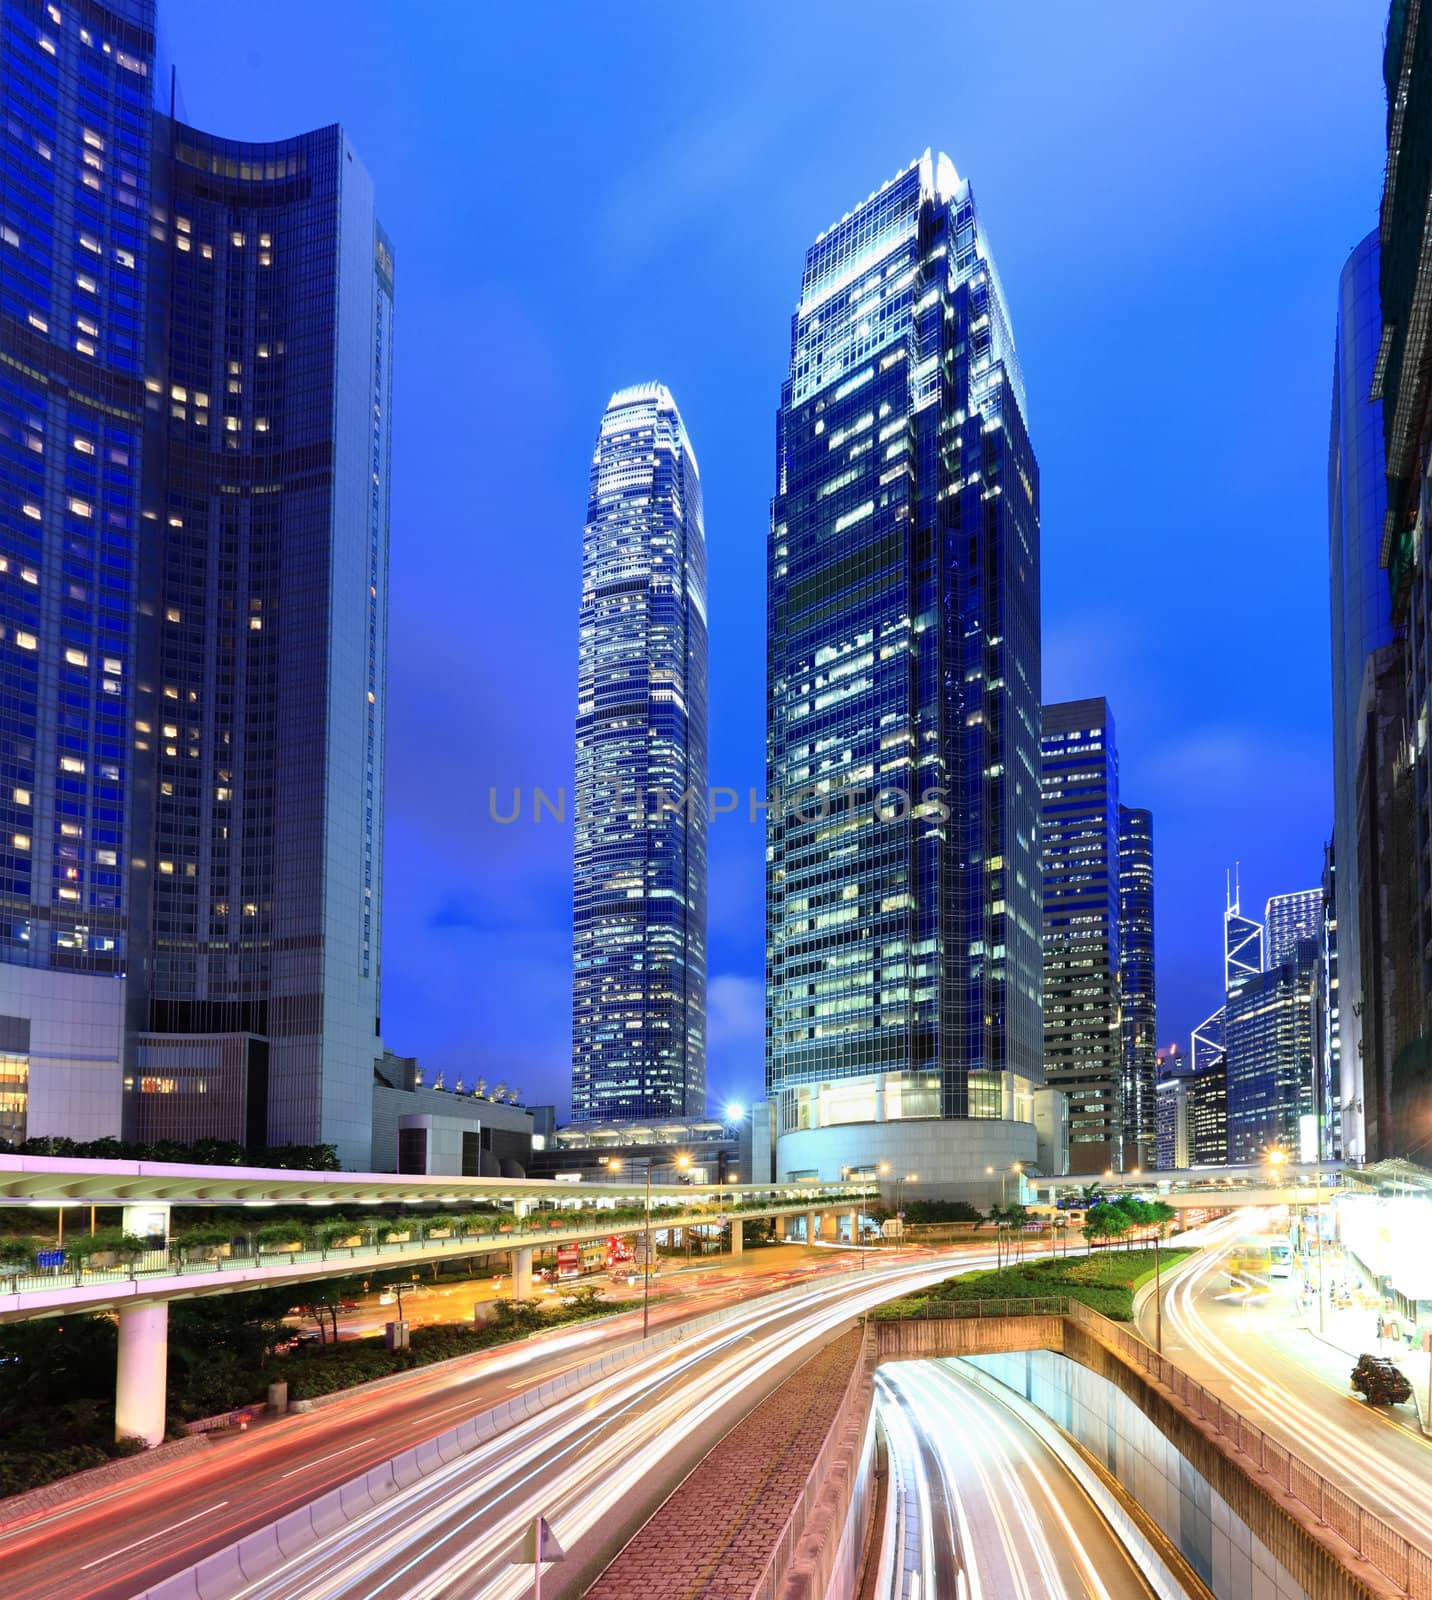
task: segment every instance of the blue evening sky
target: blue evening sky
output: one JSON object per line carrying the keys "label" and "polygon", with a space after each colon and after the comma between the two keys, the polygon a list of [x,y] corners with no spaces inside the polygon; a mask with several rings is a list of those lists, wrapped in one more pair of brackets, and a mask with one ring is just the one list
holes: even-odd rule
{"label": "blue evening sky", "polygon": [[[1218,1001],[1224,866],[1241,859],[1245,911],[1273,893],[1316,885],[1331,824],[1326,478],[1335,282],[1348,251],[1376,223],[1383,145],[1381,0],[1150,5],[1147,0],[905,7],[846,3],[490,5],[462,0],[160,0],[162,45],[177,64],[187,117],[213,132],[265,139],[340,120],[371,170],[398,258],[383,1017],[387,1043],[437,1069],[516,1085],[530,1103],[569,1097],[570,826],[494,826],[487,790],[571,785],[581,524],[595,427],[612,388],[657,377],[676,394],[701,462],[710,568],[712,782],[743,790],[763,783],[765,549],[778,396],[805,246],[927,146],[944,149],[974,187],[1009,299],[1042,477],[1044,698],[1106,694],[1117,719],[1124,800],[1155,812],[1160,1039],[1180,1038]],[[711,834],[711,1102],[754,1095],[762,1082],[762,829],[724,817]]]}

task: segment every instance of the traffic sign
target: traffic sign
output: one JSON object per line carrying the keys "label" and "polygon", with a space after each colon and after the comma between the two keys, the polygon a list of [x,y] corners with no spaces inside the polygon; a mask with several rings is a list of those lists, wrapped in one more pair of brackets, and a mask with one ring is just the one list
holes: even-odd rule
{"label": "traffic sign", "polygon": [[512,1558],[515,1564],[529,1564],[535,1566],[534,1600],[540,1600],[542,1565],[549,1562],[558,1562],[565,1559],[565,1554],[545,1518],[538,1515],[521,1539]]}

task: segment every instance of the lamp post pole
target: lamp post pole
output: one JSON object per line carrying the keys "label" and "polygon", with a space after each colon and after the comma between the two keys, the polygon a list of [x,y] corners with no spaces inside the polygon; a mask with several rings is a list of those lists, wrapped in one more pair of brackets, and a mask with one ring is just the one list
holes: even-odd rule
{"label": "lamp post pole", "polygon": [[1162,1355],[1162,1306],[1160,1238],[1156,1230],[1154,1239],[1155,1259],[1156,1294],[1156,1353]]}
{"label": "lamp post pole", "polygon": [[649,1294],[652,1246],[651,1215],[651,1165],[648,1159],[645,1169],[645,1216],[643,1290],[643,1340],[647,1337],[649,1325]]}
{"label": "lamp post pole", "polygon": [[1321,1158],[1320,1151],[1315,1166],[1315,1226],[1317,1234],[1318,1296],[1319,1331],[1321,1335],[1324,1331],[1324,1318],[1325,1314],[1323,1268],[1323,1229],[1321,1209]]}

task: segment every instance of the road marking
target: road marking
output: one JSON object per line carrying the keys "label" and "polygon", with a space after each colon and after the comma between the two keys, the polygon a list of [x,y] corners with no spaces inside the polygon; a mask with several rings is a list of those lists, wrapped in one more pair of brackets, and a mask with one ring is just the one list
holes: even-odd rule
{"label": "road marking", "polygon": [[155,1539],[175,1531],[229,1504],[227,1499],[163,1529],[154,1532],[137,1541],[109,1552],[104,1556],[81,1567],[81,1572],[90,1570]]}
{"label": "road marking", "polygon": [[376,1441],[377,1436],[373,1436],[309,1461],[302,1465],[280,1475],[280,1481],[304,1472],[317,1465],[362,1446]]}

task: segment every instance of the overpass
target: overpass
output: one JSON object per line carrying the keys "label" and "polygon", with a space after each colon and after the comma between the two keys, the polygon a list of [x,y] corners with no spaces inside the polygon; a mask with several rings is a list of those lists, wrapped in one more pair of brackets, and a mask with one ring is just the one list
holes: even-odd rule
{"label": "overpass", "polygon": [[[165,1163],[0,1155],[0,1205],[36,1208],[38,1217],[58,1211],[57,1247],[29,1265],[0,1267],[0,1322],[113,1310],[119,1326],[116,1431],[156,1442],[163,1436],[169,1302],[175,1299],[236,1292],[490,1254],[511,1254],[514,1297],[531,1295],[533,1249],[691,1226],[730,1226],[733,1254],[742,1251],[745,1218],[804,1219],[806,1239],[817,1238],[826,1219],[848,1213],[854,1238],[859,1206],[875,1194],[874,1183],[693,1186],[621,1181],[582,1184],[531,1179],[465,1178],[195,1166]],[[151,1249],[88,1263],[60,1247],[65,1209],[122,1206],[125,1232],[149,1240]],[[242,1207],[254,1211],[254,1227],[225,1245],[188,1246],[170,1238],[171,1207]],[[323,1219],[323,1209],[337,1204],[414,1208],[410,1217],[381,1219],[382,1228]],[[263,1210],[283,1206],[313,1208],[313,1222],[286,1222],[287,1238],[263,1224]]]}
{"label": "overpass", "polygon": [[[1350,1188],[1357,1170],[1332,1161],[1320,1163],[1288,1162],[1274,1169],[1266,1163],[1236,1166],[1216,1166],[1160,1171],[1050,1176],[1026,1175],[1025,1184],[1039,1202],[1055,1205],[1080,1198],[1085,1190],[1095,1186],[1108,1197],[1131,1194],[1159,1199],[1180,1209],[1223,1209],[1277,1205],[1314,1205]],[[1355,1192],[1367,1192],[1360,1185]]]}

